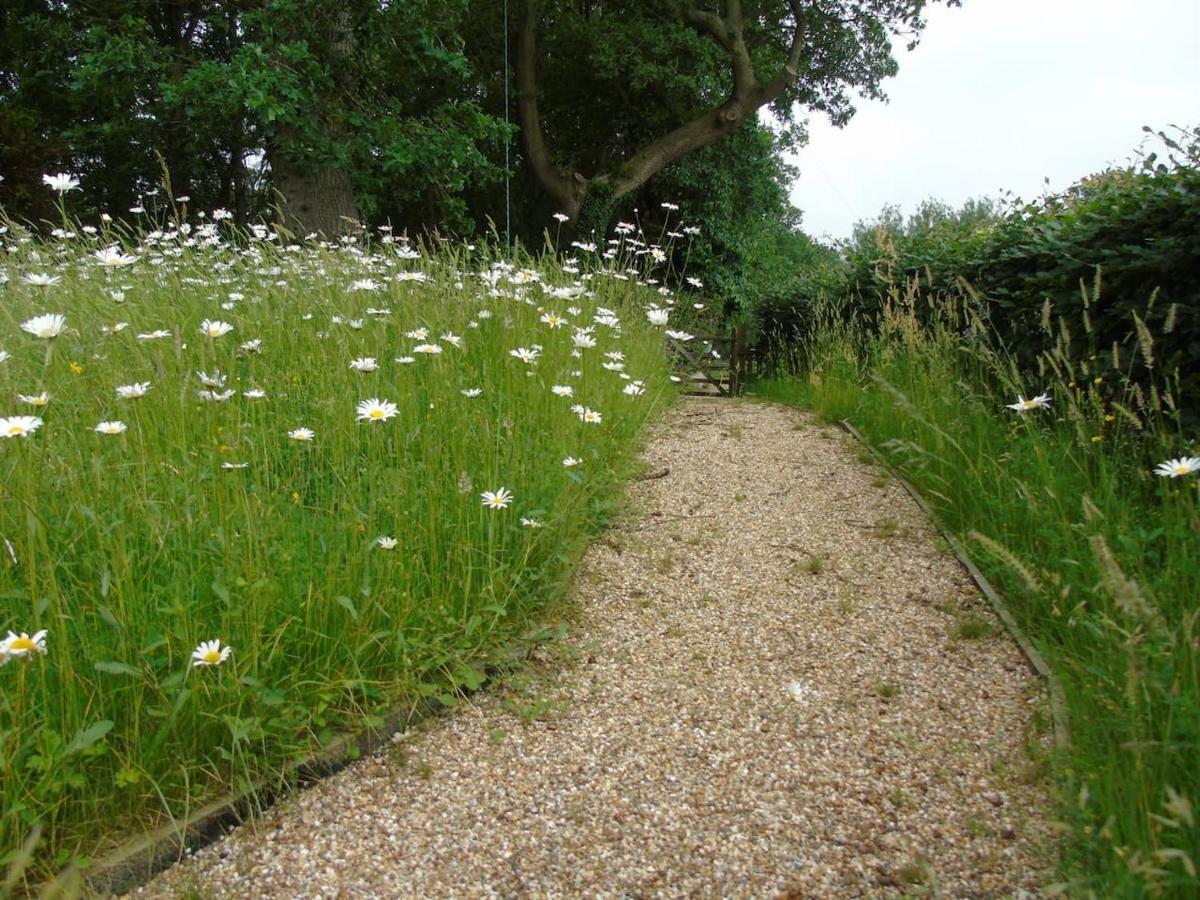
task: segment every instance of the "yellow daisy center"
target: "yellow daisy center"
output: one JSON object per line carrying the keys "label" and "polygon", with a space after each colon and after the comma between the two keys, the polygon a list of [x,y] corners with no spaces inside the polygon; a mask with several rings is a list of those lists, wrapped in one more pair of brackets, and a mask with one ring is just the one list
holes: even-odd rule
{"label": "yellow daisy center", "polygon": [[25,429],[24,425],[16,424],[11,424],[8,429],[8,433],[11,435],[18,435],[24,433]]}
{"label": "yellow daisy center", "polygon": [[381,409],[372,409],[369,414],[371,418],[376,419],[381,419],[384,415],[384,411]]}
{"label": "yellow daisy center", "polygon": [[1190,470],[1188,466],[1184,465],[1178,465],[1174,467],[1173,471],[1175,475],[1183,475],[1188,474]]}
{"label": "yellow daisy center", "polygon": [[219,662],[221,657],[220,651],[215,649],[211,649],[206,651],[203,658],[206,663],[215,664]]}
{"label": "yellow daisy center", "polygon": [[10,652],[15,651],[19,651],[30,652],[35,651],[36,647],[32,639],[27,637],[18,637],[11,642],[9,646]]}

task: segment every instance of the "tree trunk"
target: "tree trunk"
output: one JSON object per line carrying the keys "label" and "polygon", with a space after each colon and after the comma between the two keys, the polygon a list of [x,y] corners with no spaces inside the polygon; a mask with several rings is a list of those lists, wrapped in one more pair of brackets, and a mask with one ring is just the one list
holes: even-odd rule
{"label": "tree trunk", "polygon": [[583,242],[592,242],[602,249],[616,206],[617,197],[612,182],[605,178],[594,178],[587,182],[572,220],[572,239]]}
{"label": "tree trunk", "polygon": [[[326,154],[306,154],[301,127],[281,120],[267,148],[276,194],[277,222],[301,237],[315,232],[329,238],[356,232],[361,228],[349,169],[341,167]],[[329,4],[332,14],[320,27],[329,29],[327,54],[322,60],[329,68],[334,84],[331,95],[313,97],[322,143],[335,147],[341,147],[347,134],[343,113],[347,110],[348,98],[354,96],[356,78],[351,10],[348,5]],[[325,11],[325,3],[313,8],[313,15]]]}
{"label": "tree trunk", "polygon": [[308,162],[299,157],[293,148],[298,145],[291,138],[297,137],[290,126],[280,126],[274,139],[268,147],[268,155],[276,197],[276,221],[300,237],[315,233],[331,237],[357,232],[360,226],[350,173],[329,164]]}

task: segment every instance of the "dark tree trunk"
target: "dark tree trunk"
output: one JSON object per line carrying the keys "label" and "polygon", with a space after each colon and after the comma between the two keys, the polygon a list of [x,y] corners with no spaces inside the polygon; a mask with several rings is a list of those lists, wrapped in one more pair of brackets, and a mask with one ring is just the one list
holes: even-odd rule
{"label": "dark tree trunk", "polygon": [[608,228],[613,216],[618,198],[614,186],[607,178],[595,178],[588,182],[572,221],[572,232],[573,240],[596,243],[601,249],[608,232]]}

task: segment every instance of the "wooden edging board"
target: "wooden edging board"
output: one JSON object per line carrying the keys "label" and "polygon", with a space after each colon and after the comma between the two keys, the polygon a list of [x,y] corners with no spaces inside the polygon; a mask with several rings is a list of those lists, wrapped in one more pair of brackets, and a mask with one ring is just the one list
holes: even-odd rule
{"label": "wooden edging board", "polygon": [[902,476],[890,462],[858,432],[848,420],[840,420],[840,427],[873,455],[904,488],[917,504],[925,516],[951,548],[960,563],[970,576],[1008,632],[1016,642],[1034,673],[1046,681],[1055,747],[1061,751],[1069,745],[1066,702],[1061,683],[1051,667],[1016,621],[1002,595],[995,589],[970,557],[961,541],[941,527],[934,513],[915,486]]}

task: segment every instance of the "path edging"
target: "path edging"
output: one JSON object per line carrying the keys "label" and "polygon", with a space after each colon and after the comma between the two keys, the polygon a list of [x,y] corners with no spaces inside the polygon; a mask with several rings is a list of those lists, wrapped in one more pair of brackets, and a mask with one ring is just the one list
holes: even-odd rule
{"label": "path edging", "polygon": [[951,548],[955,556],[984,596],[1010,636],[1015,640],[1034,673],[1046,683],[1055,745],[1058,750],[1067,749],[1069,742],[1065,693],[1057,676],[1046,660],[1017,622],[1003,596],[994,587],[974,562],[959,539],[942,527],[934,512],[915,486],[908,481],[887,458],[863,437],[847,418],[836,423],[850,436],[873,455],[903,487],[917,504],[927,519]]}

